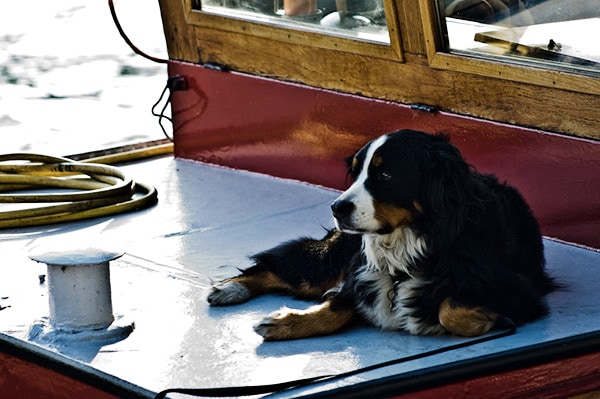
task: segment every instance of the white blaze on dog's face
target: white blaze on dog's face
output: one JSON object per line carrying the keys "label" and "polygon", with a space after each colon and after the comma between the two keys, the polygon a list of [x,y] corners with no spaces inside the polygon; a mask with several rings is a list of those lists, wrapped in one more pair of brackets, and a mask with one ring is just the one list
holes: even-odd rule
{"label": "white blaze on dog's face", "polygon": [[417,200],[418,180],[416,164],[418,160],[404,148],[402,137],[396,134],[380,136],[368,144],[353,157],[350,167],[350,173],[355,182],[331,204],[337,228],[350,233],[362,233],[387,234],[402,226],[410,225],[413,219],[413,213],[421,211]]}
{"label": "white blaze on dog's face", "polygon": [[[373,156],[379,146],[386,142],[387,136],[382,136],[370,143],[358,153],[352,160],[351,172],[359,170],[358,175],[352,185],[333,202],[332,207],[337,227],[341,230],[349,232],[374,232],[382,228],[375,216],[375,210],[373,198],[366,188],[365,184],[368,177],[368,165],[372,162]],[[358,165],[360,161],[363,165]]]}

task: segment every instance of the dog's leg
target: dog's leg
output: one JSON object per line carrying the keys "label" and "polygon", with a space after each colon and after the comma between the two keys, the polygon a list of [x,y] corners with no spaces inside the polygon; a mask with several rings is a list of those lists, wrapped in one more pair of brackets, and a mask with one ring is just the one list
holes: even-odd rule
{"label": "dog's leg", "polygon": [[230,305],[244,302],[255,296],[269,292],[284,291],[291,290],[291,286],[283,281],[270,271],[262,271],[255,274],[243,274],[233,278],[227,279],[213,285],[212,290],[207,299],[210,304],[214,306]]}
{"label": "dog's leg", "polygon": [[286,242],[251,257],[255,264],[249,268],[243,271],[239,276],[216,283],[208,297],[208,302],[212,305],[228,305],[244,302],[257,295],[274,292],[282,292],[306,299],[318,299],[331,288],[336,286],[344,277],[346,269],[352,264],[355,254],[360,250],[361,240],[360,236],[345,234],[338,230],[332,230],[327,233],[325,237],[319,240],[308,238],[302,238]]}
{"label": "dog's leg", "polygon": [[255,327],[255,331],[267,341],[282,340],[289,340],[330,334],[340,329],[350,323],[353,318],[353,310],[350,308],[338,308],[332,307],[330,301],[326,301],[320,304],[312,306],[304,310],[299,310],[283,308],[264,319]]}
{"label": "dog's leg", "polygon": [[450,332],[455,335],[468,337],[472,337],[485,334],[493,328],[498,320],[499,316],[498,314],[482,307],[467,307],[456,302],[451,298],[446,298],[440,306],[439,313],[439,318],[440,324]]}

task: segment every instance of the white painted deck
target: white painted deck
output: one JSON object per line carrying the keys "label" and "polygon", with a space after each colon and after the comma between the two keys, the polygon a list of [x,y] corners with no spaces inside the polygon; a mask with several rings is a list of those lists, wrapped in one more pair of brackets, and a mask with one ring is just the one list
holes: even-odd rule
{"label": "white painted deck", "polygon": [[[118,216],[63,225],[0,231],[2,253],[0,295],[0,332],[27,342],[28,326],[48,314],[47,286],[39,282],[38,276],[45,273],[45,267],[30,260],[26,255],[34,246],[55,242],[68,243],[75,248],[97,242],[127,251],[125,255],[111,264],[113,308],[118,323],[135,322],[135,329],[127,339],[114,343],[96,343],[73,341],[56,342],[49,346],[31,343],[56,354],[59,359],[71,359],[154,392],[171,387],[211,387],[268,384],[327,374],[335,374],[457,343],[463,339],[449,336],[435,337],[416,337],[398,332],[385,332],[367,327],[358,327],[332,336],[285,342],[264,342],[253,330],[252,325],[281,306],[305,308],[309,303],[281,296],[266,296],[232,307],[209,308],[206,299],[212,281],[235,275],[237,267],[250,266],[246,256],[300,235],[320,236],[332,223],[328,204],[339,194],[335,191],[291,181],[166,157],[121,167],[132,178],[155,186],[159,193],[159,204],[150,209]],[[519,328],[515,335],[342,379],[274,395],[279,398],[321,392],[393,375],[406,375],[453,363],[554,342],[600,331],[600,302],[597,297],[600,278],[600,253],[546,239],[546,254],[549,271],[569,288],[552,294],[548,297],[551,314],[546,318]]]}

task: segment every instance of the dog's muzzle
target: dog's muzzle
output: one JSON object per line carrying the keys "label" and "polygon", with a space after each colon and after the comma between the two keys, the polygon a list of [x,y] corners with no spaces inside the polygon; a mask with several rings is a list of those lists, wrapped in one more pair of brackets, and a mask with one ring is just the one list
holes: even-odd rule
{"label": "dog's muzzle", "polygon": [[352,213],[356,208],[355,204],[351,201],[342,199],[338,199],[331,204],[331,209],[334,217],[339,220],[347,219]]}
{"label": "dog's muzzle", "polygon": [[351,201],[343,199],[336,199],[331,205],[332,213],[336,221],[337,227],[342,230],[354,230],[352,221],[352,213],[356,208],[355,204]]}

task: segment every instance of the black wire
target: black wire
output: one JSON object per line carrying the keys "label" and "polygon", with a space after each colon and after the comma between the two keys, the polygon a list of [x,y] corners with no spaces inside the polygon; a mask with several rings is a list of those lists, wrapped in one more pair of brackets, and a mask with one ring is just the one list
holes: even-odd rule
{"label": "black wire", "polygon": [[[171,97],[172,95],[170,85],[168,80],[159,98],[151,108],[152,115],[158,117],[158,123],[162,130],[165,137],[171,141],[173,141],[172,137],[170,137],[162,123],[162,119],[165,119],[172,123],[173,123],[172,119],[164,114],[167,107],[171,102]],[[169,90],[169,94],[163,107],[159,113],[156,112],[156,108],[162,100],[167,90]]]}
{"label": "black wire", "polygon": [[113,0],[108,0],[108,3],[111,14],[116,27],[118,30],[121,36],[131,49],[137,54],[145,58],[157,63],[167,63],[169,60],[151,56],[145,53],[135,46],[128,37],[125,33],[119,21],[114,7]]}
{"label": "black wire", "polygon": [[[131,49],[137,54],[156,63],[167,63],[168,60],[155,57],[149,55],[140,50],[137,46],[134,45],[125,33],[119,21],[114,7],[113,0],[108,0],[108,3],[112,18],[115,25],[121,36]],[[157,102],[152,106],[151,110],[153,115],[159,117],[158,122],[166,138],[173,142],[172,136],[170,137],[162,123],[162,119],[166,119],[172,123],[171,118],[164,115],[165,110],[171,101],[171,92],[169,95],[160,113],[156,113],[155,108],[163,98],[165,93],[170,88],[168,81]]]}
{"label": "black wire", "polygon": [[480,337],[440,348],[403,357],[338,374],[321,376],[272,384],[252,386],[227,387],[213,388],[170,388],[157,393],[154,399],[165,399],[167,394],[172,393],[177,393],[194,396],[217,397],[245,396],[277,392],[293,388],[298,388],[312,383],[344,378],[370,371],[398,364],[423,358],[493,340],[511,335],[516,332],[516,327],[511,320],[509,325],[508,321],[505,329],[497,333]]}

